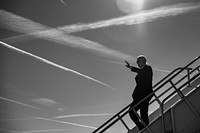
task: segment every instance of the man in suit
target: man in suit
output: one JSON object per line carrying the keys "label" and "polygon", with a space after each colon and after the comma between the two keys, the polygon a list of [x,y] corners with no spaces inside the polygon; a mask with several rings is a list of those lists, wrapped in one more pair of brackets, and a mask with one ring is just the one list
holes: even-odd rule
{"label": "man in suit", "polygon": [[[147,60],[145,56],[141,55],[137,57],[137,62],[138,67],[131,66],[126,60],[126,64],[127,63],[125,66],[131,70],[133,72],[137,73],[137,74],[136,78],[135,76],[136,86],[132,95],[133,101],[131,104],[131,105],[130,109],[140,101],[151,93],[153,92],[152,87],[152,81],[153,73],[152,69],[150,65],[147,65]],[[135,107],[135,109],[137,112],[140,108],[140,116],[144,123],[143,125],[141,121],[140,121],[134,111],[132,109],[129,113],[130,116],[133,121],[137,126],[139,130],[139,131],[149,124],[148,112],[148,108],[150,100],[151,100],[152,96],[151,96]]]}

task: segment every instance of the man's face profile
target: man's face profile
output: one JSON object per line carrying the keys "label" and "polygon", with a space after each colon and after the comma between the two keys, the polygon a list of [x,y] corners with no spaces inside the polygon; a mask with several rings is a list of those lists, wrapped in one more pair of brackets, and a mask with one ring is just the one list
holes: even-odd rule
{"label": "man's face profile", "polygon": [[140,57],[138,58],[137,59],[137,64],[139,68],[143,68],[144,67],[146,63],[146,59],[141,57]]}

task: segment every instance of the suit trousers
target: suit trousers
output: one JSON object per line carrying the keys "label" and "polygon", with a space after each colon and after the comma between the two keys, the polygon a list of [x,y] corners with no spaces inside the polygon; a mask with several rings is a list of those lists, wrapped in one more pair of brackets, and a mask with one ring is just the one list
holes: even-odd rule
{"label": "suit trousers", "polygon": [[[136,113],[139,109],[140,111],[140,116],[141,118],[144,122],[146,126],[149,124],[148,112],[148,108],[150,99],[148,99],[144,101],[135,107]],[[130,117],[137,126],[139,129],[140,130],[142,130],[144,127],[137,116],[133,110],[132,109],[129,113]],[[133,100],[133,102],[131,104],[130,109],[134,106],[140,101],[138,100]]]}

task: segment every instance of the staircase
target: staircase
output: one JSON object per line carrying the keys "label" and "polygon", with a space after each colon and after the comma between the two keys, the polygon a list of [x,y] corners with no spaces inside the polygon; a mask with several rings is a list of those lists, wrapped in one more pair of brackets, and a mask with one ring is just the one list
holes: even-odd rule
{"label": "staircase", "polygon": [[[151,101],[149,106],[157,104],[158,106],[154,110],[149,116],[150,124],[139,133],[200,133],[200,55],[194,59],[188,64],[184,67],[180,67],[176,69],[170,73],[156,84],[153,87],[154,92],[142,100],[137,104],[139,104],[146,99],[152,95],[154,96]],[[94,131],[91,133],[96,133],[111,132],[108,130],[118,122],[121,122],[128,133],[137,133],[138,131],[137,127],[130,129],[127,123],[124,119],[128,114],[130,109],[129,110],[130,104],[127,106],[107,121]],[[186,71],[187,74],[181,74]]]}

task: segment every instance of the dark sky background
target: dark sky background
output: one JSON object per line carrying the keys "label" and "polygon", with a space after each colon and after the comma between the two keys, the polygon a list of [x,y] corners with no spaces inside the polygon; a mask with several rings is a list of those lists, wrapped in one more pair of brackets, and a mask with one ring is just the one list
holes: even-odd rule
{"label": "dark sky background", "polygon": [[[123,64],[124,60],[106,56],[93,50],[66,46],[47,39],[26,37],[26,40],[18,41],[6,40],[7,38],[25,34],[13,30],[2,21],[0,21],[0,40],[20,49],[41,57],[75,71],[91,77],[114,88],[112,89],[104,85],[69,71],[65,71],[35,59],[27,55],[12,50],[1,45],[0,48],[0,81],[1,85],[0,100],[1,107],[0,116],[0,129],[12,133],[39,133],[45,132],[58,133],[86,133],[92,131],[132,101],[131,96],[135,84],[134,80],[135,74],[130,72]],[[195,11],[156,19],[152,21],[139,24],[128,25],[110,26],[102,28],[96,28],[75,33],[70,33],[71,36],[84,38],[133,57],[132,65],[134,65],[134,58],[142,54],[148,58],[148,63],[154,68],[154,84],[171,71],[177,67],[185,65],[200,54],[200,13],[198,9]],[[169,5],[175,5],[188,2],[193,3],[200,4],[198,0],[139,0],[143,2],[131,0],[103,0],[0,0],[0,9],[49,27],[55,28],[75,24],[84,24],[121,17],[147,10]],[[110,132],[121,131],[126,133],[126,129],[118,125],[110,129]],[[127,116],[126,120],[129,122],[130,127],[134,125]],[[24,27],[28,26],[25,23]],[[150,110],[155,107],[151,107]]]}

